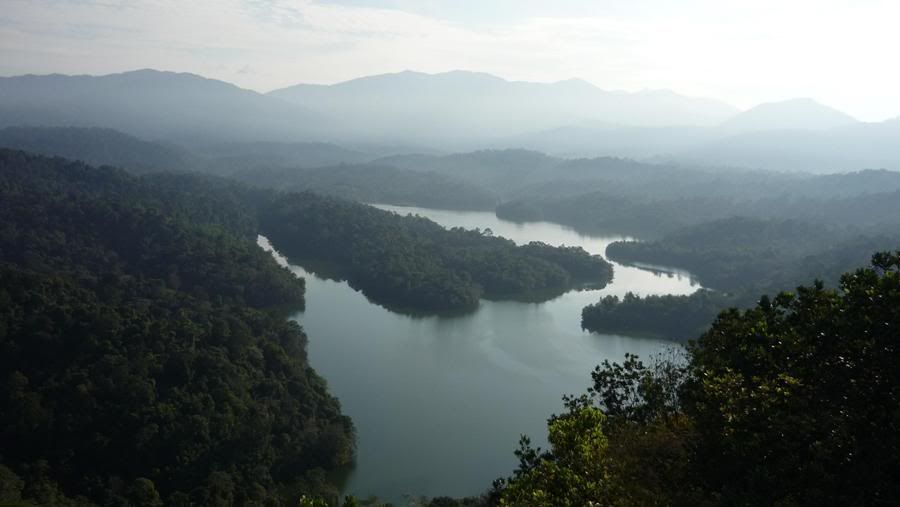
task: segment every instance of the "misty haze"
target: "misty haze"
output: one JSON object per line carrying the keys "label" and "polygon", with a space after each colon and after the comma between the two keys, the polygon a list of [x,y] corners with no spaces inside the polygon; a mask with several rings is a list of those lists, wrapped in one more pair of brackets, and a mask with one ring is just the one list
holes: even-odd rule
{"label": "misty haze", "polygon": [[900,6],[888,1],[689,0],[685,2],[306,0],[144,1],[6,0],[0,15],[0,506],[745,506],[898,505],[900,498],[900,75],[895,64]]}

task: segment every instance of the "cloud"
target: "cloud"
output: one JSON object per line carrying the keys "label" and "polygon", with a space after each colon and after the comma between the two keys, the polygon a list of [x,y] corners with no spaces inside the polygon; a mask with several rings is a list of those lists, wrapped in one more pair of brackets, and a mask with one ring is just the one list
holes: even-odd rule
{"label": "cloud", "polygon": [[457,1],[357,0],[321,1],[305,0],[107,0],[5,0],[0,22],[0,73],[106,73],[146,67],[199,73],[263,91],[300,82],[329,83],[369,74],[413,69],[428,72],[464,69],[494,73],[510,79],[552,81],[578,76],[610,89],[670,88],[683,93],[724,99],[746,107],[762,101],[808,95],[864,118],[878,119],[900,113],[900,72],[893,63],[895,47],[900,47],[900,34],[893,25],[900,16],[900,3],[877,0],[758,0],[612,1],[561,0],[552,4],[535,0]]}

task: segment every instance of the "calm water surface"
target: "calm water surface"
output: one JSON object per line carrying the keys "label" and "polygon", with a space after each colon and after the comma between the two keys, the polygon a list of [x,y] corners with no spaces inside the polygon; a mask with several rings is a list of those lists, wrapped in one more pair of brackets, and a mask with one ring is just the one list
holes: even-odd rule
{"label": "calm water surface", "polygon": [[[358,430],[357,465],[347,474],[345,492],[362,497],[373,495],[401,505],[414,496],[468,496],[484,492],[495,478],[508,475],[517,463],[513,452],[522,433],[544,448],[547,416],[562,410],[561,395],[584,392],[590,380],[589,372],[604,359],[621,360],[627,351],[648,357],[668,344],[657,340],[585,333],[580,327],[580,309],[608,294],[690,294],[699,288],[686,273],[650,271],[615,264],[615,280],[603,290],[573,291],[545,303],[483,301],[475,313],[454,317],[412,317],[394,313],[372,303],[344,283],[319,278],[296,265],[289,268],[306,279],[306,311],[292,317],[301,323],[309,336],[310,363],[324,377]],[[593,254],[603,254],[608,243],[622,238],[586,236],[552,223],[517,224],[498,219],[493,213],[448,211],[378,205],[385,210],[423,215],[446,227],[487,228],[518,243],[541,241],[555,245],[581,246]],[[263,237],[259,244],[271,249]]]}

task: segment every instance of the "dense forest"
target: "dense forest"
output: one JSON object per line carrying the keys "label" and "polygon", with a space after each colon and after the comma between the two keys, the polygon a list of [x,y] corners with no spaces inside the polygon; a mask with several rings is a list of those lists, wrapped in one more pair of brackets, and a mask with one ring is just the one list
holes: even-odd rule
{"label": "dense forest", "polygon": [[381,156],[391,148],[350,149],[326,143],[240,142],[220,143],[187,142],[180,146],[143,140],[109,129],[66,127],[12,127],[0,130],[0,146],[82,160],[89,163],[120,166],[136,172],[161,171],[192,171],[231,177],[270,188],[315,191],[361,201],[451,209],[496,209],[498,217],[515,221],[548,220],[591,233],[610,233],[655,240],[684,228],[732,216],[777,220],[788,217],[804,222],[840,226],[891,224],[900,213],[900,172],[872,170],[825,175],[769,172],[749,169],[693,167],[661,162],[650,163],[612,157],[565,159],[523,149],[487,150],[447,155],[411,154]]}
{"label": "dense forest", "polygon": [[112,129],[95,127],[28,127],[18,126],[0,129],[0,147],[23,150],[32,153],[78,160],[95,165],[108,165],[125,168],[136,173],[167,171],[185,171],[193,167],[198,161],[187,150],[180,147],[142,140]]}
{"label": "dense forest", "polygon": [[305,358],[306,337],[297,325],[284,319],[284,307],[302,307],[304,284],[255,245],[254,216],[243,213],[228,191],[195,177],[134,178],[121,171],[0,150],[0,279],[0,443],[0,491],[5,502],[23,501],[37,505],[266,505],[292,501],[305,492],[334,495],[324,478],[325,472],[352,460],[354,428]]}
{"label": "dense forest", "polygon": [[546,220],[570,226],[587,233],[616,234],[646,239],[658,239],[686,228],[730,217],[744,217],[763,220],[784,220],[789,217],[798,221],[839,227],[870,226],[892,224],[900,214],[900,173],[870,170],[838,175],[785,174],[744,171],[710,173],[694,169],[660,166],[642,167],[633,174],[622,174],[622,168],[604,174],[602,160],[592,161],[571,161],[570,165],[585,173],[567,181],[564,173],[555,181],[523,189],[521,195],[508,199],[496,208],[498,217],[514,221]]}
{"label": "dense forest", "polygon": [[724,311],[698,340],[688,346],[685,357],[675,352],[646,364],[633,355],[620,364],[605,362],[592,373],[593,386],[583,396],[566,398],[566,412],[549,419],[550,450],[533,449],[525,438],[516,454],[521,463],[511,478],[496,481],[488,503],[503,505],[697,506],[818,505],[895,505],[900,494],[900,416],[895,408],[900,404],[898,328],[900,324],[900,253],[874,255],[871,267],[843,275],[839,290],[831,290],[818,283],[770,298],[765,296],[751,309]]}
{"label": "dense forest", "polygon": [[[191,151],[139,140],[110,130],[70,128],[11,128],[0,131],[0,142],[125,167],[138,172],[168,168],[185,169],[234,177],[257,187],[297,191],[308,190],[361,201],[419,205],[453,209],[486,209],[499,199],[498,216],[518,221],[550,220],[590,232],[613,233],[652,241],[613,243],[606,254],[626,264],[643,263],[686,269],[718,294],[648,298],[610,298],[584,309],[583,327],[597,332],[628,332],[685,340],[707,325],[717,310],[752,305],[762,293],[788,289],[807,279],[821,278],[833,286],[840,274],[864,261],[865,252],[895,248],[900,232],[900,174],[880,169],[829,175],[790,174],[730,169],[717,171],[612,158],[565,160],[526,150],[491,150],[451,155],[397,155],[370,162],[375,155],[321,143],[239,143],[191,146]],[[344,275],[376,301],[398,308],[416,305],[427,311],[445,305],[458,309],[473,306],[478,294],[499,293],[454,277],[435,265],[413,267],[417,261],[400,261],[380,262],[380,276],[362,276],[359,262],[344,258]],[[423,280],[422,273],[431,273],[448,296],[420,305],[420,294],[437,291],[436,286],[414,293],[396,280]],[[529,282],[518,288],[518,298],[557,294],[564,285],[546,278],[543,290],[534,290],[539,283]]]}
{"label": "dense forest", "polygon": [[612,266],[599,256],[591,256],[581,248],[555,247],[537,243],[519,246],[509,240],[494,236],[488,231],[455,229],[447,230],[431,221],[417,216],[403,216],[347,201],[307,193],[293,194],[281,194],[260,213],[260,229],[282,252],[292,259],[325,262],[331,265],[334,275],[346,279],[374,301],[396,309],[417,312],[438,313],[469,310],[477,306],[480,298],[544,300],[580,285],[602,287],[612,279]]}
{"label": "dense forest", "polygon": [[[402,155],[386,157],[367,164],[375,155],[319,143],[239,143],[191,146],[192,151],[144,141],[106,129],[58,128],[11,128],[0,131],[0,142],[96,162],[118,164],[138,172],[174,168],[228,175],[257,186],[288,190],[309,190],[362,201],[420,205],[453,209],[485,209],[502,200],[496,210],[499,217],[520,221],[550,220],[582,230],[650,239],[651,243],[615,243],[606,254],[621,262],[671,266],[691,271],[705,286],[724,292],[715,298],[724,306],[752,304],[761,293],[787,289],[809,278],[820,277],[834,284],[839,274],[863,261],[864,252],[895,247],[900,227],[900,173],[875,169],[830,176],[727,169],[717,171],[666,164],[650,164],[609,157],[592,159],[565,160],[526,150],[492,150],[450,155]],[[623,302],[620,316],[610,300],[592,309],[584,327],[599,331],[619,330],[630,321],[633,332],[652,335],[667,327],[674,331],[661,333],[671,338],[687,338],[675,328],[693,329],[707,325],[709,297],[697,295],[643,301],[632,297]],[[452,298],[471,303],[473,296],[464,290]],[[645,310],[645,319],[624,317]],[[689,325],[674,319],[679,314],[682,309]],[[391,303],[403,305],[402,297]]]}
{"label": "dense forest", "polygon": [[[457,2],[234,2],[118,2],[45,0],[6,2],[0,18],[0,67],[19,76],[0,76],[0,507],[263,507],[394,507],[386,500],[418,507],[709,507],[894,506],[900,503],[900,127],[889,47],[900,47],[896,2],[827,2],[812,19],[807,9],[767,9],[741,1],[653,7],[624,2],[493,2],[488,10]],[[452,228],[379,204],[416,207],[446,223],[472,223],[494,213],[489,229]],[[679,87],[745,102],[782,94],[786,99],[741,110],[721,100],[680,95]],[[145,68],[122,72],[122,65],[200,68],[210,76]],[[703,65],[714,55],[741,55],[715,67]],[[602,90],[589,81],[602,78],[627,90]],[[542,75],[548,83],[507,80],[513,76]],[[468,499],[419,495],[476,494]],[[510,76],[489,75],[492,63]],[[838,102],[846,113],[816,101]]]}
{"label": "dense forest", "polygon": [[0,367],[4,380],[0,410],[2,499],[40,505],[102,505],[279,504],[306,494],[335,498],[324,472],[349,463],[353,454],[353,427],[305,359],[305,334],[284,316],[303,306],[303,283],[256,246],[256,234],[261,231],[286,253],[330,261],[373,298],[410,308],[436,311],[474,306],[480,297],[545,298],[578,284],[605,285],[612,276],[610,264],[579,249],[532,243],[520,247],[487,231],[447,230],[421,217],[401,216],[335,198],[254,189],[210,176],[164,173],[135,177],[120,170],[2,150],[0,154],[0,251],[2,255]]}
{"label": "dense forest", "polygon": [[823,225],[812,224],[794,220],[765,220],[742,217],[734,217],[712,221],[682,229],[655,242],[616,242],[609,245],[606,252],[611,259],[627,263],[663,264],[687,270],[697,277],[704,286],[718,290],[731,291],[750,286],[769,287],[778,282],[782,270],[806,257],[835,246],[846,233]]}
{"label": "dense forest", "polygon": [[7,127],[0,130],[0,146],[83,161],[95,165],[109,165],[125,168],[134,173],[165,172],[194,172],[227,177],[256,186],[286,191],[310,191],[368,203],[424,206],[444,209],[493,210],[499,200],[494,192],[457,177],[430,171],[419,171],[378,163],[368,163],[377,156],[325,143],[287,143],[265,142],[199,143],[184,147],[139,139],[112,129],[76,127]]}
{"label": "dense forest", "polygon": [[[351,199],[402,204],[428,204],[451,209],[492,208],[496,196],[448,176],[374,164],[342,165],[320,168],[285,167],[281,165],[311,153],[312,161],[342,158],[359,159],[363,154],[320,143],[233,143],[229,145],[197,145],[191,155],[157,143],[145,142],[109,129],[16,127],[0,130],[0,144],[19,145],[103,164],[118,164],[136,173],[153,172],[147,177],[162,180],[173,177],[162,170],[192,171],[195,184],[217,186],[245,216],[260,216],[264,230],[276,246],[293,257],[329,265],[331,273],[344,277],[378,303],[411,312],[451,312],[474,309],[480,297],[542,300],[580,285],[603,286],[611,279],[611,266],[602,259],[568,248],[517,248],[511,242],[462,231],[448,232],[424,219],[412,220],[336,199],[324,199],[305,190]],[[202,173],[227,176],[251,184],[256,190],[213,177],[203,178]],[[380,250],[362,249],[362,245],[377,244]]]}
{"label": "dense forest", "polygon": [[[645,365],[634,357],[596,369],[588,394],[567,400],[567,413],[550,418],[550,451],[533,449],[523,440],[519,469],[483,499],[436,499],[431,504],[658,505],[889,505],[897,496],[898,417],[889,410],[897,401],[896,350],[898,255],[876,255],[872,268],[852,272],[871,252],[896,249],[900,230],[900,180],[896,172],[872,171],[825,176],[737,171],[717,173],[609,158],[565,161],[523,150],[389,157],[370,163],[364,154],[327,145],[280,145],[273,155],[260,143],[187,150],[131,138],[105,129],[2,130],[0,139],[39,151],[124,166],[134,173],[0,150],[0,440],[0,502],[46,505],[277,505],[305,498],[337,498],[325,476],[353,458],[353,426],[306,360],[304,331],[284,317],[303,306],[303,284],[255,245],[262,233],[283,253],[320,274],[345,279],[373,301],[400,312],[437,313],[472,310],[482,298],[544,300],[576,287],[602,287],[612,279],[611,264],[580,249],[533,243],[519,246],[486,230],[445,229],[426,219],[383,211],[344,199],[484,210],[503,198],[497,216],[519,220],[552,220],[584,230],[643,238],[610,244],[606,255],[620,263],[670,266],[688,270],[707,288],[689,296],[609,296],[582,310],[582,327],[591,331],[690,340],[686,356]],[[306,151],[318,154],[325,167],[292,167],[285,163]],[[815,278],[823,283],[766,298]]]}
{"label": "dense forest", "polygon": [[821,279],[828,287],[836,287],[842,273],[864,263],[868,252],[897,248],[900,226],[888,226],[865,229],[841,228],[792,220],[767,220],[733,217],[686,228],[654,242],[616,242],[609,245],[607,252],[608,258],[625,263],[663,264],[689,270],[709,289],[688,296],[608,297],[583,309],[581,326],[592,331],[603,333],[621,333],[625,330],[682,341],[688,340],[706,328],[718,312],[730,307],[744,308],[754,305],[762,294],[792,289],[804,280]]}
{"label": "dense forest", "polygon": [[686,341],[697,336],[706,329],[720,311],[729,307],[741,307],[753,304],[753,299],[748,300],[744,297],[703,289],[689,296],[667,295],[653,295],[640,297],[631,292],[626,293],[622,298],[612,295],[604,297],[596,303],[584,307],[582,311],[582,328],[602,334],[637,335],[680,341]]}

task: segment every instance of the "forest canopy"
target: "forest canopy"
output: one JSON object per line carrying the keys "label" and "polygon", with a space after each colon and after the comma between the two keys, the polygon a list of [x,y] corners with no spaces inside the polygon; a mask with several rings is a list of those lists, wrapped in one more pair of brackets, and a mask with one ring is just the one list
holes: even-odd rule
{"label": "forest canopy", "polygon": [[400,216],[343,200],[306,193],[276,193],[205,175],[161,173],[137,177],[116,169],[0,149],[0,308],[0,442],[0,476],[3,498],[43,505],[276,504],[311,494],[332,497],[337,493],[324,477],[353,459],[353,426],[305,358],[306,335],[285,313],[302,308],[304,284],[255,244],[260,231],[288,255],[332,262],[355,285],[376,301],[432,311],[471,308],[480,297],[545,298],[581,284],[605,285],[612,276],[610,264],[579,249],[534,243],[522,246],[484,231],[447,230],[424,218]]}
{"label": "forest canopy", "polygon": [[592,331],[603,333],[620,333],[624,331],[686,341],[706,329],[718,312],[730,307],[746,308],[754,305],[762,294],[791,289],[805,280],[820,279],[829,287],[837,287],[841,274],[865,263],[868,252],[897,248],[900,226],[877,227],[867,230],[845,229],[793,220],[766,220],[741,217],[733,217],[686,228],[656,241],[646,242],[613,242],[607,249],[608,258],[627,264],[662,264],[688,270],[708,289],[686,296],[608,297],[583,309],[581,326]]}
{"label": "forest canopy", "polygon": [[256,246],[251,224],[256,219],[239,211],[228,192],[187,176],[140,180],[118,170],[0,150],[0,403],[0,490],[4,501],[25,501],[40,505],[168,505],[267,504],[291,501],[303,492],[334,494],[323,478],[326,471],[349,462],[353,454],[353,426],[306,359],[306,336],[296,323],[285,320],[282,307],[302,308],[304,284]]}
{"label": "forest canopy", "polygon": [[631,355],[622,364],[605,362],[592,373],[593,386],[583,396],[566,398],[567,412],[549,419],[550,450],[533,449],[526,438],[517,453],[521,463],[511,478],[497,481],[490,500],[501,505],[695,506],[700,505],[893,505],[900,496],[900,380],[896,366],[900,358],[900,251],[874,255],[871,266],[844,274],[838,291],[818,283],[761,299],[752,309],[724,311],[716,318],[709,330],[688,346],[686,356],[660,357],[648,364]]}
{"label": "forest canopy", "polygon": [[593,256],[578,247],[555,247],[539,243],[518,246],[510,240],[494,236],[486,231],[455,228],[448,230],[425,218],[410,215],[403,216],[352,202],[305,193],[287,193],[276,196],[260,213],[260,229],[284,254],[298,262],[305,260],[325,261],[333,265],[338,277],[345,278],[375,302],[401,310],[434,313],[470,310],[477,306],[480,298],[499,299],[548,299],[580,285],[605,286],[612,278],[612,266],[599,256]]}

